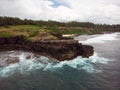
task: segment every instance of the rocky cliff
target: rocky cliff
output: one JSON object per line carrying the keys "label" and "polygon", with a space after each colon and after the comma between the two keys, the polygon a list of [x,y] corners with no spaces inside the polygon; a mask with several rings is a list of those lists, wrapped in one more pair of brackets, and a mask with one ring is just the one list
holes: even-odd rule
{"label": "rocky cliff", "polygon": [[67,39],[51,40],[43,40],[35,41],[27,40],[23,37],[25,36],[16,36],[14,37],[1,37],[0,40],[0,51],[9,50],[21,50],[25,51],[32,52],[42,55],[46,56],[51,57],[60,61],[73,59],[74,58],[78,56],[79,55],[83,56],[84,57],[88,57],[92,55],[93,55],[93,47],[88,45],[83,45],[76,40],[71,39]]}

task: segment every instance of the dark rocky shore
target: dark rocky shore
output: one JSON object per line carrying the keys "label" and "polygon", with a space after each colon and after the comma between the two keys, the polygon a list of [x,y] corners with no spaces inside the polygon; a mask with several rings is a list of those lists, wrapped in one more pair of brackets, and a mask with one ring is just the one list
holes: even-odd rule
{"label": "dark rocky shore", "polygon": [[0,40],[0,51],[18,50],[19,50],[31,52],[45,56],[50,57],[56,59],[60,61],[73,59],[74,58],[78,56],[79,55],[83,56],[84,57],[88,57],[92,55],[94,51],[92,46],[88,45],[83,45],[76,40],[69,38],[62,38],[61,36],[59,40],[43,40],[33,41],[25,39],[24,36],[15,36],[13,37],[1,37]]}

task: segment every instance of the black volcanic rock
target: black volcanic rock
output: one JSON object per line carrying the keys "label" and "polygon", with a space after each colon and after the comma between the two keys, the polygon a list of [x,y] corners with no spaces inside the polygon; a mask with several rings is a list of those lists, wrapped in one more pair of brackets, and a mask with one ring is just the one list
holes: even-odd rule
{"label": "black volcanic rock", "polygon": [[23,37],[25,36],[17,36],[13,37],[1,37],[0,40],[0,51],[7,50],[7,51],[10,50],[21,50],[25,51],[32,52],[42,55],[46,56],[51,57],[60,61],[73,59],[74,58],[78,56],[79,55],[83,56],[84,57],[88,57],[92,55],[93,55],[93,47],[89,45],[83,45],[76,40],[70,39],[65,39],[53,40],[33,41],[27,40]]}

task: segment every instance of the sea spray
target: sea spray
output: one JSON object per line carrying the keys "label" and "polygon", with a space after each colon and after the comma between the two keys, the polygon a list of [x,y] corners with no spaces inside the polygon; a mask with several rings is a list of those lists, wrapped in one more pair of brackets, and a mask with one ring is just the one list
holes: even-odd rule
{"label": "sea spray", "polygon": [[[98,72],[101,70],[96,70],[98,69],[94,68],[93,63],[100,63],[105,64],[110,60],[103,58],[99,57],[96,52],[93,56],[92,56],[88,58],[83,58],[80,56],[79,56],[76,58],[72,60],[68,61],[67,60],[65,61],[60,62],[52,60],[48,58],[43,56],[37,57],[36,57],[31,53],[25,52],[21,52],[21,54],[17,55],[19,59],[19,62],[12,64],[7,65],[9,66],[1,67],[0,70],[0,77],[7,77],[14,74],[16,72],[18,72],[22,74],[29,73],[30,71],[42,69],[42,70],[46,71],[50,70],[48,71],[57,71],[57,70],[65,67],[63,66],[67,66],[66,65],[72,68],[80,70],[82,69],[90,73]],[[26,57],[28,54],[32,56],[31,57],[30,59],[26,59]],[[16,51],[12,53],[9,54],[12,56],[14,56],[14,55],[16,52]],[[14,54],[12,55],[10,54]]]}
{"label": "sea spray", "polygon": [[[101,71],[96,69],[98,68],[95,68],[93,64],[101,63],[102,64],[107,64],[108,61],[112,61],[98,56],[97,53],[94,53],[94,55],[88,58],[83,58],[80,56],[79,56],[76,58],[72,60],[69,61],[65,60],[67,61],[58,62],[54,60],[52,60],[49,58],[43,56],[37,57],[34,56],[34,54],[26,52],[9,51],[8,52],[4,52],[0,53],[0,65],[6,65],[5,67],[0,67],[0,77],[7,77],[14,74],[16,72],[18,72],[22,74],[28,73],[29,71],[38,70],[36,69],[41,69],[45,71],[49,71],[47,70],[53,71],[57,71],[55,70],[60,69],[67,65],[68,66],[72,68],[74,68],[80,70],[82,69],[86,71],[92,73],[97,72]],[[89,44],[94,43],[103,43],[109,40],[109,41],[116,40],[117,40],[117,37],[119,33],[112,33],[114,34],[109,34],[99,35],[101,36],[91,38],[84,41],[80,41],[80,42]],[[6,63],[6,60],[9,59],[9,56],[13,58],[17,57],[19,60],[19,62],[7,65]],[[30,58],[26,58],[29,54]]]}
{"label": "sea spray", "polygon": [[98,43],[105,43],[107,41],[118,40],[118,38],[117,37],[119,33],[114,33],[110,34],[106,34],[100,35],[96,37],[96,36],[83,41],[78,41],[81,43],[87,44]]}

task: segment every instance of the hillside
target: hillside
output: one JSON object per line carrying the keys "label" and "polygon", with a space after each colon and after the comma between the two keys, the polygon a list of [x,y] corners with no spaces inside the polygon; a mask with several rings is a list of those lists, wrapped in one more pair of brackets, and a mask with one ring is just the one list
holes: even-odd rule
{"label": "hillside", "polygon": [[73,27],[57,27],[53,29],[52,30],[52,25],[51,28],[47,27],[48,26],[44,27],[46,26],[43,27],[35,25],[17,25],[15,26],[4,26],[0,27],[0,37],[6,37],[19,35],[23,35],[27,37],[31,38],[39,36],[44,37],[44,36],[48,36],[50,37],[50,35],[48,35],[48,33],[53,32],[65,34],[88,34],[96,33],[100,32],[96,30],[95,32],[93,29],[89,28]]}
{"label": "hillside", "polygon": [[0,17],[0,37],[7,37],[20,35],[24,35],[25,37],[33,40],[42,39],[46,40],[47,39],[56,39],[58,38],[54,35],[50,33],[61,33],[62,35],[69,34],[81,35],[84,34],[94,34],[106,32],[119,32],[120,30],[120,25],[103,25],[95,24],[87,22],[74,22],[76,21],[68,22],[65,23],[65,22],[48,21],[43,21],[27,20],[28,19],[22,20],[18,18],[6,17]]}

